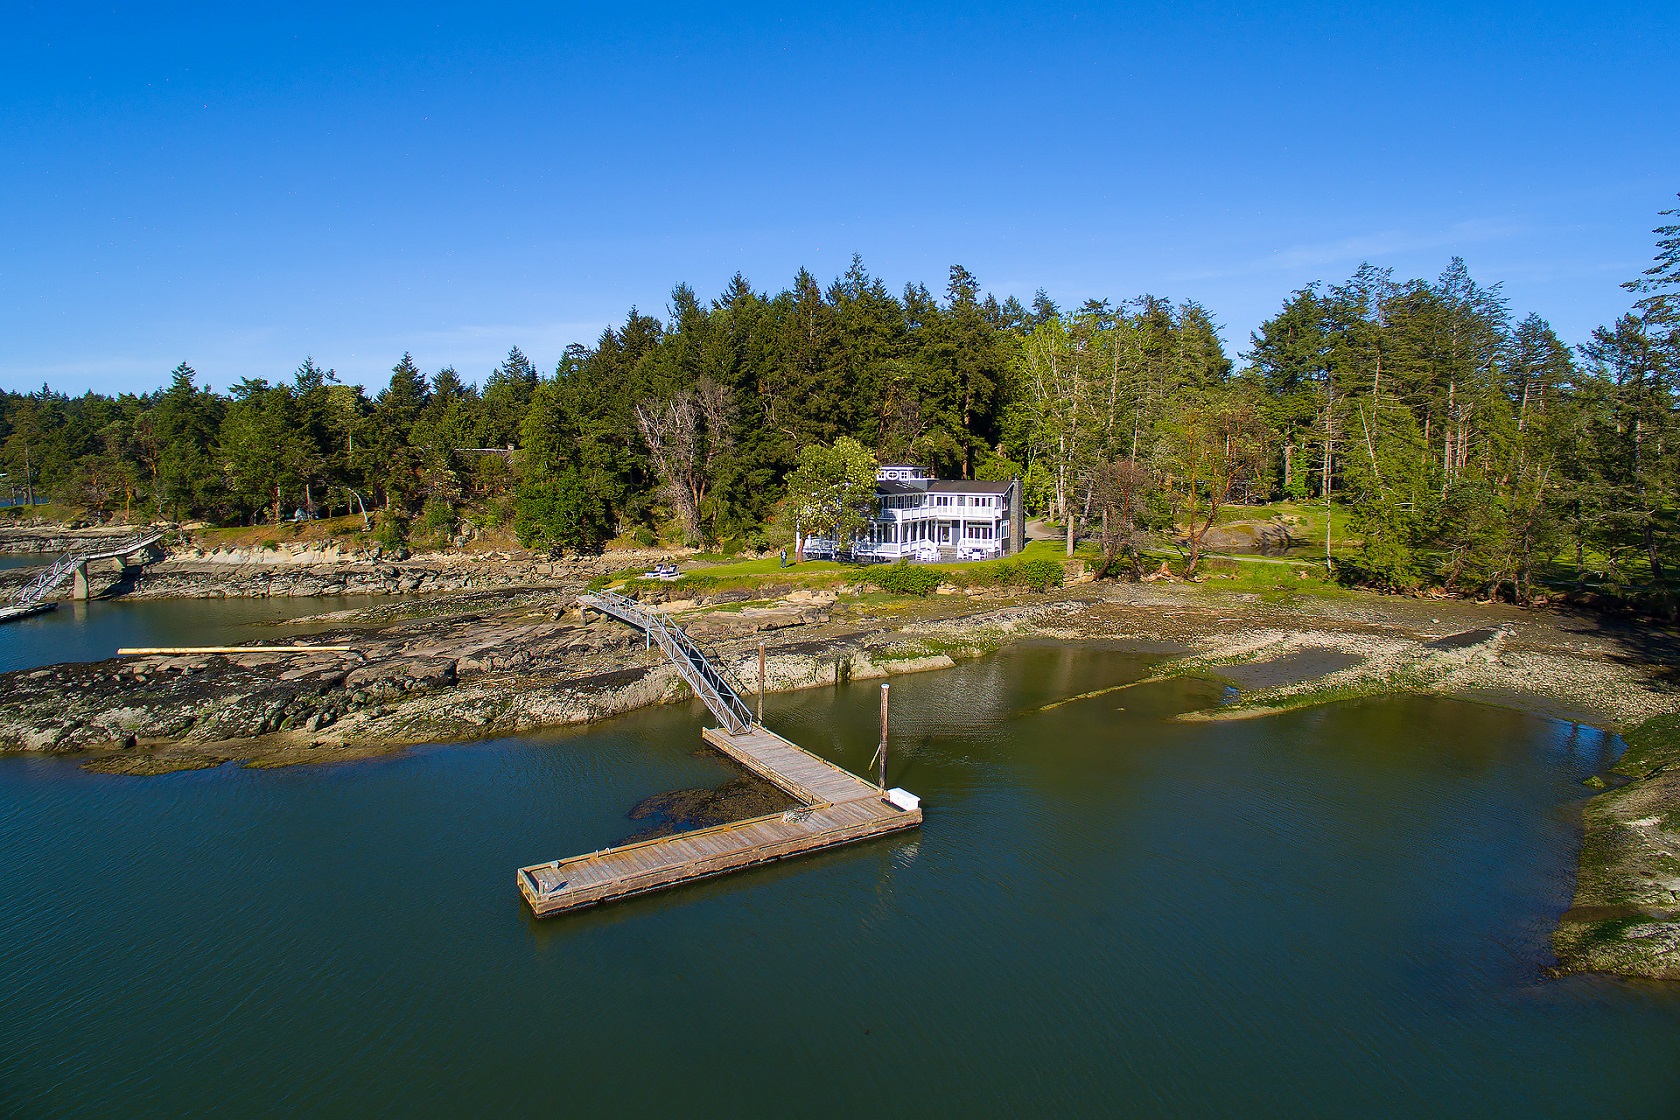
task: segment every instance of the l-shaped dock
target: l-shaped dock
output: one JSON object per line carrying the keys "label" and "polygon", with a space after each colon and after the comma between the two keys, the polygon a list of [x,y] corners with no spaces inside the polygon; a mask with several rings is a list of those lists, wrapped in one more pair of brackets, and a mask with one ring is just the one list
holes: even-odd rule
{"label": "l-shaped dock", "polygon": [[678,885],[777,860],[919,826],[924,819],[918,798],[900,789],[882,789],[805,750],[758,724],[740,697],[740,688],[705,657],[684,632],[667,618],[624,597],[605,592],[579,597],[584,605],[644,630],[671,658],[674,665],[725,726],[701,732],[709,744],[784,791],[799,804],[790,810],[520,868],[518,887],[536,916],[545,917]]}

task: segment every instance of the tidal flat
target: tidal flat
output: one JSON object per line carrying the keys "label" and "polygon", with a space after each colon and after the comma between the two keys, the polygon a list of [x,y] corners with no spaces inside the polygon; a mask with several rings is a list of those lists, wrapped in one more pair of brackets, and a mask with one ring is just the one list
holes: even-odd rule
{"label": "tidal flat", "polygon": [[[675,604],[677,617],[751,688],[760,640],[766,646],[767,692],[783,693],[943,669],[1022,644],[1049,642],[1095,657],[1114,651],[1148,658],[1148,680],[1200,679],[1223,686],[1172,717],[1177,723],[1270,720],[1289,712],[1381,696],[1432,695],[1470,699],[1650,740],[1680,706],[1671,633],[1598,614],[1363,595],[1264,597],[1190,585],[1085,583],[1043,593],[1003,591],[894,600],[843,586],[812,592],[790,587],[743,610],[738,596]],[[496,739],[597,722],[646,706],[684,701],[688,689],[654,649],[615,622],[583,617],[572,587],[347,601],[294,601],[227,632],[232,640],[352,645],[353,655],[253,651],[247,654],[158,656],[54,663],[73,614],[18,626],[12,658],[28,666],[0,677],[0,752],[69,757],[103,775],[157,775],[236,763],[252,769],[362,760],[427,744]],[[1631,783],[1603,793],[1579,812],[1584,839],[1580,892],[1556,940],[1559,970],[1608,970],[1636,976],[1673,978],[1680,952],[1672,754],[1641,748],[1624,763],[1624,773],[1585,776]],[[760,803],[766,792],[748,786],[723,798],[666,790],[670,805],[648,807],[649,829],[671,820],[714,818],[722,805]],[[148,611],[168,620],[170,602],[92,604],[92,612]],[[214,604],[180,602],[178,608],[203,612]]]}

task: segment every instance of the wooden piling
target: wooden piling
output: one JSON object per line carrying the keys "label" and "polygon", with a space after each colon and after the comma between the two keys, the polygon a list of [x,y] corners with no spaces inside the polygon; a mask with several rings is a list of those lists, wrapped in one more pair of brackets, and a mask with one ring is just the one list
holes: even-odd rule
{"label": "wooden piling", "polygon": [[879,762],[879,773],[878,786],[883,798],[886,792],[885,780],[886,776],[888,737],[889,684],[883,683],[881,687],[880,722],[880,738],[878,750]]}

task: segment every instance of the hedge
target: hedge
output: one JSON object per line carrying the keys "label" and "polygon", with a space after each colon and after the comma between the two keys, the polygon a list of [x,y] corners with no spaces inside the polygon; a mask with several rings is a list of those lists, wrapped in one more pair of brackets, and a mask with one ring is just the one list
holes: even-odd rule
{"label": "hedge", "polygon": [[891,565],[872,569],[866,577],[869,582],[890,593],[914,595],[924,597],[932,593],[943,580],[943,572],[925,567],[913,567],[903,560]]}
{"label": "hedge", "polygon": [[943,582],[964,587],[1025,587],[1040,591],[1064,584],[1064,569],[1061,562],[1044,556],[1025,560],[1004,560],[983,562],[959,569],[912,566],[903,561],[872,570],[865,578],[877,587],[892,593],[925,596],[930,594]]}
{"label": "hedge", "polygon": [[640,598],[642,592],[651,592],[655,599],[677,599],[690,597],[694,594],[715,589],[720,582],[718,577],[697,573],[683,575],[674,580],[664,580],[653,578],[634,578],[626,581],[622,592],[631,598]]}

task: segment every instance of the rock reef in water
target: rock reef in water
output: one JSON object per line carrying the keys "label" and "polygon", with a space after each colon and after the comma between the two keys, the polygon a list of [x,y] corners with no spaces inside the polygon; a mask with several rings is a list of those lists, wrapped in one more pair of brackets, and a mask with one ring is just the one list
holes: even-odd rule
{"label": "rock reef in water", "polygon": [[[1234,701],[1195,718],[1239,718],[1361,695],[1413,691],[1482,699],[1611,728],[1639,728],[1619,769],[1631,781],[1588,802],[1579,892],[1553,939],[1561,968],[1680,980],[1680,746],[1680,688],[1671,668],[1680,658],[1673,633],[1597,615],[1374,597],[1264,601],[1255,596],[1152,584],[1087,584],[1046,594],[1003,591],[870,603],[793,585],[719,590],[701,600],[665,604],[743,682],[756,678],[758,640],[767,644],[767,688],[782,691],[942,667],[1022,638],[1096,640],[1163,655],[1156,673],[1221,675],[1236,686]],[[352,644],[355,656],[273,652],[122,659],[0,675],[0,751],[87,752],[86,769],[149,775],[238,761],[256,767],[365,758],[413,744],[470,740],[598,719],[648,704],[689,698],[689,691],[658,651],[618,623],[584,620],[575,602],[585,570],[524,573],[565,585],[415,596],[293,622],[333,630],[309,635],[310,644]],[[735,792],[682,791],[642,807],[650,830],[696,826],[763,792],[749,782]],[[303,564],[238,577],[271,593],[316,594],[317,566]]]}
{"label": "rock reef in water", "polygon": [[[371,627],[311,633],[307,645],[353,645],[354,654],[285,651],[285,639],[248,653],[137,656],[92,663],[72,663],[0,675],[0,750],[58,753],[96,752],[89,768],[116,773],[159,773],[233,759],[260,766],[361,757],[414,744],[485,738],[598,719],[649,704],[688,697],[687,687],[661,654],[616,622],[585,622],[568,593],[524,592],[511,612],[450,614],[445,602],[412,603],[445,617],[411,618],[383,607],[365,613],[400,617]],[[739,678],[756,677],[756,633],[773,632],[767,663],[767,688],[778,691],[952,665],[950,657],[869,649],[862,633],[828,626],[827,610],[809,604],[701,619],[695,636],[716,644]],[[824,628],[820,641],[797,630]]]}
{"label": "rock reef in water", "polygon": [[1662,715],[1625,735],[1630,747],[1614,769],[1628,783],[1595,796],[1585,808],[1583,839],[1574,905],[1563,916],[1552,940],[1562,971],[1602,971],[1649,979],[1680,980],[1680,717]]}

